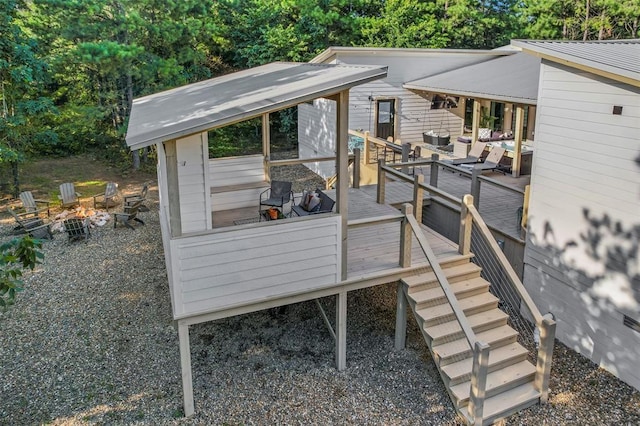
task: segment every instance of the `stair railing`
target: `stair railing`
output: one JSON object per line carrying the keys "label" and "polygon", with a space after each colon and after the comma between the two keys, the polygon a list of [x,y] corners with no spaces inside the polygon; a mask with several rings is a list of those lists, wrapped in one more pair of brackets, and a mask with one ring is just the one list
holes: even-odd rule
{"label": "stair railing", "polygon": [[468,194],[463,197],[460,216],[459,254],[469,254],[471,250],[471,234],[474,224],[483,241],[497,261],[511,289],[516,292],[525,308],[529,311],[540,334],[540,343],[538,348],[536,366],[535,387],[541,393],[540,402],[547,402],[548,398],[550,373],[554,344],[556,323],[552,319],[545,317],[541,314],[496,241],[491,232],[474,205],[474,198]]}
{"label": "stair railing", "polygon": [[413,233],[430,265],[435,276],[463,332],[473,354],[470,396],[468,411],[471,417],[472,423],[482,425],[483,411],[488,370],[489,345],[478,340],[462,309],[459,304],[445,274],[440,266],[436,256],[413,213],[413,206],[406,203],[403,207],[404,216],[401,234],[401,263],[406,266],[408,256],[411,251],[410,245],[411,241],[409,230]]}

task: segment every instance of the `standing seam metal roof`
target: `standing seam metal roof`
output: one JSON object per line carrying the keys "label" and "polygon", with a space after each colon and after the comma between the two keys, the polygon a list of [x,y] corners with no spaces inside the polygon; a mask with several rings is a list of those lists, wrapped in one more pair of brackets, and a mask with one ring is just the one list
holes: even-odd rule
{"label": "standing seam metal roof", "polygon": [[386,77],[388,67],[339,65],[276,62],[147,96],[134,100],[126,138],[129,149],[137,149],[163,141],[170,140],[255,117],[267,112],[275,111],[319,97],[332,95],[359,84]]}
{"label": "standing seam metal roof", "polygon": [[522,103],[535,105],[537,100],[540,66],[540,59],[524,53],[517,53],[501,57],[410,82],[404,83],[403,88],[496,100],[505,102]]}
{"label": "standing seam metal roof", "polygon": [[597,70],[635,80],[640,82],[640,39],[630,39],[628,40],[593,41],[546,41],[524,40],[513,40],[511,45],[548,57],[554,58],[559,62],[567,62],[588,67]]}

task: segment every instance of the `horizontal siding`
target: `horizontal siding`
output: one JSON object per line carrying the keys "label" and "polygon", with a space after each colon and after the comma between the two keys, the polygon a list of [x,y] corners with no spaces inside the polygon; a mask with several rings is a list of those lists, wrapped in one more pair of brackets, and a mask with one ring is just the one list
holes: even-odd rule
{"label": "horizontal siding", "polygon": [[319,288],[336,283],[338,279],[340,256],[339,216],[330,215],[310,221],[284,221],[280,223],[254,227],[174,240],[171,243],[172,256],[176,259],[174,263],[176,280],[174,292],[181,293],[176,298],[177,316],[182,317],[198,313],[211,312],[231,306],[253,303],[271,297]]}
{"label": "horizontal siding", "polygon": [[[556,318],[557,326],[556,337],[565,344],[593,361],[630,385],[640,389],[640,370],[638,369],[640,357],[640,334],[623,325],[623,315],[615,309],[608,308],[605,304],[589,296],[582,290],[575,287],[566,285],[566,276],[563,281],[540,271],[545,269],[543,264],[527,264],[525,266],[525,279],[524,284],[535,303],[543,313],[552,312]],[[527,259],[531,261],[532,257],[528,254]]]}
{"label": "horizontal siding", "polygon": [[[324,99],[319,99],[314,101],[314,105],[306,104],[302,104],[298,106],[298,118],[299,158],[303,158],[326,157],[335,156],[336,138],[336,105],[335,101]],[[329,178],[335,174],[335,162],[322,162],[304,163],[304,165],[312,171],[325,179]]]}
{"label": "horizontal siding", "polygon": [[204,166],[206,161],[203,157],[202,134],[196,134],[183,139],[178,140],[176,145],[177,149],[178,175],[178,188],[180,195],[180,208],[181,228],[183,233],[197,232],[208,229],[209,221],[207,210],[207,199],[208,193],[205,189],[206,180]]}
{"label": "horizontal siding", "polygon": [[211,186],[218,187],[243,184],[265,181],[264,168],[264,157],[261,155],[251,155],[247,156],[228,158],[218,158],[209,160],[209,173]]}

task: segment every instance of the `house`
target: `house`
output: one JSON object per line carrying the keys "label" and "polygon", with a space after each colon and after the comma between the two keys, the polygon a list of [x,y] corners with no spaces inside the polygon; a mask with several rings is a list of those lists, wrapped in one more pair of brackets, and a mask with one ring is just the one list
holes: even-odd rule
{"label": "house", "polygon": [[[348,130],[351,89],[387,77],[387,67],[373,65],[273,63],[147,96],[134,101],[126,141],[131,150],[154,145],[158,154],[159,214],[172,308],[178,330],[185,416],[194,413],[189,327],[195,324],[269,308],[331,296],[336,297],[335,332],[327,318],[326,322],[335,341],[336,368],[346,369],[346,346],[347,298],[350,291],[383,284],[397,283],[397,300],[395,348],[404,348],[409,311],[416,318],[454,405],[467,422],[487,424],[547,398],[555,325],[541,316],[469,198],[458,200],[462,213],[459,241],[453,243],[422,224],[421,214],[426,184],[389,166],[380,166],[381,181],[375,198],[356,187],[349,187]],[[332,161],[337,172],[336,189],[323,194],[336,200],[335,211],[260,221],[260,194],[271,185],[270,170],[275,166],[316,162]],[[328,132],[336,135],[337,142],[331,154],[274,161],[270,156],[269,113],[313,102],[318,99],[335,102],[334,116],[324,122]],[[258,117],[262,118],[262,154],[209,159],[209,130]],[[472,261],[474,243],[485,242],[484,251],[495,258],[496,277]],[[385,187],[384,174],[394,175],[397,192],[409,194],[401,211],[385,202],[385,193],[392,194],[392,184]],[[506,313],[499,308],[500,298],[491,293],[488,279],[492,280],[491,289],[504,288],[517,303]],[[540,349],[525,349],[518,338],[531,342],[534,325],[541,333]],[[510,315],[531,320],[521,329],[511,328]],[[250,214],[253,222],[236,221],[243,214]],[[530,350],[536,364],[529,362]]]}
{"label": "house", "polygon": [[[436,142],[445,145],[465,134],[465,129],[471,129],[470,139],[474,141],[481,137],[478,133],[480,128],[486,128],[490,137],[493,129],[501,134],[511,131],[516,141],[515,149],[520,150],[522,140],[532,141],[539,66],[539,59],[520,53],[517,48],[505,48],[489,50],[362,48],[352,47],[330,47],[310,62],[315,63],[387,65],[389,71],[386,78],[358,86],[351,91],[349,128],[368,132],[375,137],[419,144],[427,140],[429,133],[442,136]],[[311,153],[330,154],[335,143],[335,136],[327,132],[332,123],[327,123],[325,113],[331,118],[334,107],[330,101],[316,100],[312,104],[300,105],[298,111],[301,158]],[[332,175],[331,168],[318,164],[306,164],[314,171],[325,178]],[[515,176],[520,175],[520,156],[517,152],[511,156],[516,158]],[[531,155],[524,159],[530,169]]]}
{"label": "house", "polygon": [[629,40],[589,42],[514,40],[512,44],[541,59],[535,150],[536,156],[531,176],[528,233],[525,251],[524,285],[543,312],[552,312],[557,322],[558,339],[634,387],[640,390],[640,142],[640,40]]}

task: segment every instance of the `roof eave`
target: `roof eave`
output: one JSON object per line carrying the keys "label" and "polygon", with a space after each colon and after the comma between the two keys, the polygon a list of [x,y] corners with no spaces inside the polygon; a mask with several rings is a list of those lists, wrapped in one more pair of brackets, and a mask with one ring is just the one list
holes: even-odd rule
{"label": "roof eave", "polygon": [[439,87],[421,86],[410,84],[404,84],[403,88],[410,90],[416,90],[441,94],[446,94],[470,98],[477,98],[517,104],[537,105],[537,99],[510,96],[504,95],[483,93],[445,88]]}

